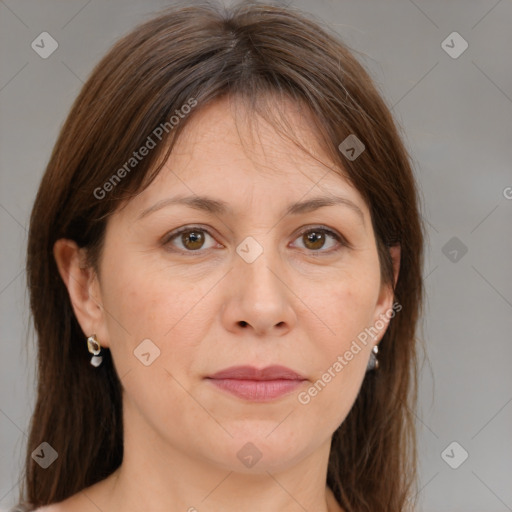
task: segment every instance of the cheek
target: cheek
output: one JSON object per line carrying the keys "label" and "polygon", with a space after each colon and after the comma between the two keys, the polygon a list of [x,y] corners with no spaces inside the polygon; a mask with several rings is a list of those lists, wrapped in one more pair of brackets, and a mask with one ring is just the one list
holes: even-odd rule
{"label": "cheek", "polygon": [[107,314],[107,320],[110,332],[124,332],[136,337],[150,337],[160,338],[172,325],[182,305],[182,290],[173,282],[166,282],[164,271],[156,266],[150,261],[145,261],[133,252],[127,252],[126,256],[112,250],[104,260],[104,284],[102,292],[103,301]]}
{"label": "cheek", "polygon": [[380,278],[377,262],[375,265],[366,264],[357,270],[346,272],[328,286],[322,289],[322,293],[312,297],[311,308],[322,320],[328,328],[319,330],[318,335],[312,338],[311,357],[313,372],[313,384],[298,398],[298,402],[315,417],[320,414],[333,430],[341,423],[349,412],[358,394],[365,375],[368,361],[373,344],[372,338],[367,331],[372,325],[379,294]]}
{"label": "cheek", "polygon": [[354,339],[368,327],[372,325],[379,296],[380,280],[379,274],[370,267],[362,271],[344,272],[340,277],[332,281],[325,287],[317,290],[321,293],[315,294],[314,299],[310,303],[311,309],[323,322],[326,327],[317,342],[331,358],[346,351]]}
{"label": "cheek", "polygon": [[[206,294],[208,287],[196,285],[185,279],[166,279],[163,271],[143,265],[131,264],[126,261],[105,282],[104,307],[107,312],[106,321],[112,354],[116,369],[130,402],[148,421],[163,425],[169,424],[175,410],[189,410],[188,422],[201,421],[206,419],[191,406],[190,397],[182,386],[188,387],[188,380],[200,340],[204,338],[209,325],[201,298]],[[147,367],[143,361],[143,353],[149,353]]]}
{"label": "cheek", "polygon": [[[208,304],[204,298],[212,284],[206,279],[199,284],[188,279],[176,278],[173,272],[154,266],[132,262],[125,259],[122,266],[105,278],[105,292],[103,296],[107,327],[112,353],[120,374],[133,366],[137,367],[140,363],[135,356],[143,340],[158,356],[156,363],[174,374],[185,375],[199,343],[206,335],[212,311],[204,311]],[[149,340],[155,347],[144,340]]]}
{"label": "cheek", "polygon": [[365,375],[373,340],[365,334],[365,329],[371,325],[371,318],[374,311],[375,297],[371,290],[364,291],[361,287],[358,291],[338,287],[337,293],[331,293],[328,307],[320,311],[330,319],[329,326],[334,333],[329,333],[316,337],[309,359],[312,363],[311,384],[297,398],[305,418],[321,418],[326,431],[332,433],[344,420],[350,411],[359,393]]}
{"label": "cheek", "polygon": [[337,312],[332,311],[335,322],[333,328],[342,342],[346,342],[348,338],[353,339],[363,330],[371,324],[378,298],[378,290],[373,285],[360,281],[355,282],[341,284],[338,290],[332,292],[331,310],[335,310]]}
{"label": "cheek", "polygon": [[109,332],[113,338],[112,342],[119,342],[127,336],[136,338],[141,336],[150,338],[158,334],[154,321],[158,314],[158,309],[166,306],[161,303],[159,290],[155,283],[135,271],[127,273],[120,268],[107,280],[105,288],[106,292],[103,295]]}

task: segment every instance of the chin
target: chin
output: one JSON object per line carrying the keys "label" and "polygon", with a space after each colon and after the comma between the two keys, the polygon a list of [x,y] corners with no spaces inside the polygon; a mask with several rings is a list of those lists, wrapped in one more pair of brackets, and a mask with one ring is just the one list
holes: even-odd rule
{"label": "chin", "polygon": [[273,422],[273,427],[269,430],[267,421],[262,429],[260,424],[251,429],[248,425],[243,432],[232,432],[233,438],[225,438],[226,442],[222,447],[217,443],[216,456],[211,452],[209,456],[216,459],[216,464],[230,471],[249,474],[263,474],[284,471],[295,465],[301,460],[318,448],[318,443],[313,440],[318,438],[313,434],[309,444],[307,439],[297,439],[296,434],[285,429],[278,433],[279,428]]}

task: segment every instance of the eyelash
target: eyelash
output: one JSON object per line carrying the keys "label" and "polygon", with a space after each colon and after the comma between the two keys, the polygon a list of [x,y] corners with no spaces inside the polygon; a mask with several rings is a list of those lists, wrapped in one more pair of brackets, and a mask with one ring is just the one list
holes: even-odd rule
{"label": "eyelash", "polygon": [[[323,254],[321,253],[331,254],[340,250],[344,247],[350,248],[351,246],[343,236],[328,228],[322,225],[306,229],[300,232],[295,239],[295,240],[307,233],[313,232],[327,234],[336,240],[341,245],[339,247],[325,251],[321,249],[317,250],[308,250],[309,255],[316,256]],[[170,242],[185,232],[199,231],[204,232],[213,238],[214,238],[208,230],[202,227],[191,225],[179,229],[164,236],[162,240],[162,245],[166,246],[170,245]],[[184,250],[173,248],[172,250],[176,252],[196,254],[200,255],[209,249],[188,250]]]}

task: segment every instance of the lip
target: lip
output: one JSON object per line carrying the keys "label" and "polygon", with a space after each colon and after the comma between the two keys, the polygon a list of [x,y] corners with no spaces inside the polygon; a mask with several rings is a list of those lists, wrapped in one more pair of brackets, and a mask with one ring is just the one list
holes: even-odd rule
{"label": "lip", "polygon": [[274,365],[259,369],[252,366],[233,366],[220,371],[208,377],[212,379],[233,379],[259,381],[282,380],[305,380],[305,377],[284,366],[277,365]]}
{"label": "lip", "polygon": [[210,382],[217,387],[229,393],[245,400],[257,402],[265,402],[277,399],[294,391],[307,379],[303,376],[286,367],[277,365],[273,365],[260,369],[250,366],[236,366],[225,369],[207,377]]}

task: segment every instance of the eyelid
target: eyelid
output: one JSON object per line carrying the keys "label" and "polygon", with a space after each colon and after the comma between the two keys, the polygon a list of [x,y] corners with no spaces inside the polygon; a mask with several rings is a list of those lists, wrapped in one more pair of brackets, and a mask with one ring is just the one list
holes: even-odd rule
{"label": "eyelid", "polygon": [[[320,231],[325,233],[333,238],[343,247],[352,248],[352,246],[342,234],[333,229],[323,225],[311,225],[313,226],[303,228],[294,234],[293,242],[302,235],[309,232]],[[168,245],[174,239],[184,232],[192,231],[196,230],[205,232],[211,237],[215,239],[214,235],[209,231],[213,228],[193,224],[184,226],[165,234],[161,239],[161,244],[164,246]],[[334,253],[340,250],[340,247],[328,250],[317,249],[319,250],[308,250],[307,253],[311,255],[330,254]],[[201,254],[211,249],[199,249],[195,251],[191,250],[185,251],[173,247],[173,251],[182,253],[193,254]]]}
{"label": "eyelid", "polygon": [[[164,246],[169,245],[172,240],[180,235],[184,232],[192,231],[196,230],[206,232],[210,237],[215,238],[210,231],[213,228],[207,228],[203,226],[199,225],[193,225],[189,225],[183,226],[165,234],[160,240],[160,243]],[[206,251],[201,249],[195,251],[184,251],[177,248],[172,249],[177,252],[185,253],[203,253]]]}
{"label": "eyelid", "polygon": [[[340,245],[350,249],[353,247],[348,241],[342,234],[335,230],[326,226],[320,224],[316,225],[302,229],[293,236],[295,236],[294,241],[300,236],[306,233],[310,232],[319,231],[325,233],[335,239]],[[311,250],[307,251],[309,255],[331,254],[336,252],[340,250],[340,246],[336,248],[328,250],[318,249],[320,250]]]}

